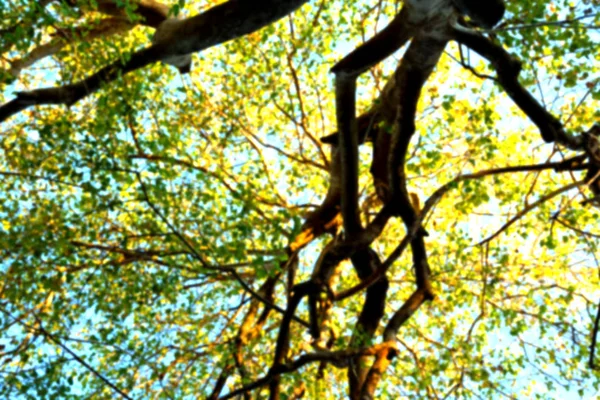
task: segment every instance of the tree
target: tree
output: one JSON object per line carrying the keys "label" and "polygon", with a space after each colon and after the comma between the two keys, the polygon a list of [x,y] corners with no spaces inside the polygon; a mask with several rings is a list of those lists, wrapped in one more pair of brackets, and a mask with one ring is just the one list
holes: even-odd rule
{"label": "tree", "polygon": [[491,2],[482,12],[447,0],[367,1],[234,0],[160,3],[154,0],[17,0],[1,4],[1,100],[0,282],[0,393],[7,398],[341,398],[591,398],[600,386],[595,357],[598,328],[598,210],[600,146],[597,32],[600,21],[598,1],[512,1],[499,24],[481,15],[503,2]]}

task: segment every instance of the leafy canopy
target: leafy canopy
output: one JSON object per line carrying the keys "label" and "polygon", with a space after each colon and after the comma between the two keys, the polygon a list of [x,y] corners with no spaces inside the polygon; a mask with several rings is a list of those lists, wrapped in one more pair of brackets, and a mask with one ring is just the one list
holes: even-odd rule
{"label": "leafy canopy", "polygon": [[[599,51],[600,5],[599,1],[509,1],[504,19],[492,30],[482,30],[457,13],[448,1],[423,1],[431,10],[454,10],[439,23],[427,18],[412,25],[402,22],[384,47],[408,31],[413,41],[358,75],[355,113],[349,92],[343,92],[345,75],[329,70],[354,49],[376,35],[404,9],[412,17],[415,0],[296,1],[0,0],[0,325],[0,397],[17,399],[142,398],[301,398],[592,398],[600,389],[594,354],[598,325],[598,192],[600,116]],[[192,52],[191,74],[183,74],[165,62]],[[174,30],[150,45],[164,20],[177,17]],[[361,64],[374,53],[370,50],[357,58]]]}

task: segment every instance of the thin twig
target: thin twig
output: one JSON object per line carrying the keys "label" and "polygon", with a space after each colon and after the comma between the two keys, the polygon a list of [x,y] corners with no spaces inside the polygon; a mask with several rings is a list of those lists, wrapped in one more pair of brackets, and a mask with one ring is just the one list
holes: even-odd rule
{"label": "thin twig", "polygon": [[578,181],[551,192],[544,196],[539,199],[519,212],[498,230],[494,234],[477,244],[479,246],[483,245],[489,242],[497,237],[525,215],[532,210],[536,208],[547,201],[559,195],[572,189],[580,186],[586,183],[583,179],[582,181]]}
{"label": "thin twig", "polygon": [[68,347],[56,338],[42,326],[42,323],[38,316],[34,313],[32,313],[34,317],[38,324],[38,328],[30,328],[38,331],[44,335],[48,339],[60,347],[74,358],[81,365],[111,388],[123,398],[129,400],[134,400],[115,385],[84,360],[80,357]]}

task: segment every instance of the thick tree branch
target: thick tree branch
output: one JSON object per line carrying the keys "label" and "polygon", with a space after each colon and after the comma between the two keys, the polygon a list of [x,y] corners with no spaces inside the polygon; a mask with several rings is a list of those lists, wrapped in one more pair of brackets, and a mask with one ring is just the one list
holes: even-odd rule
{"label": "thick tree branch", "polygon": [[225,386],[226,382],[230,375],[233,368],[232,364],[224,367],[221,372],[215,383],[213,390],[209,396],[208,396],[207,400],[217,400],[221,392]]}
{"label": "thick tree branch", "polygon": [[[397,112],[388,163],[388,172],[390,187],[390,202],[405,224],[407,231],[411,230],[415,222],[419,220],[417,212],[412,204],[408,195],[405,166],[406,158],[410,141],[415,131],[416,108],[423,87],[433,70],[445,48],[447,41],[436,37],[422,36],[416,36],[411,44],[395,76],[396,83],[399,95]],[[425,290],[429,299],[433,298],[429,278],[429,268],[423,235],[426,233],[421,229],[420,233],[414,237],[411,243],[413,262],[418,288]]]}
{"label": "thick tree branch", "polygon": [[294,252],[302,248],[315,238],[326,232],[334,234],[336,233],[341,224],[340,212],[341,186],[341,173],[342,165],[340,159],[341,155],[337,146],[333,146],[331,152],[331,161],[329,164],[329,187],[325,198],[319,207],[306,217],[300,233],[290,245],[290,250]]}
{"label": "thick tree branch", "polygon": [[416,27],[410,23],[410,18],[408,9],[404,6],[400,13],[380,32],[346,56],[332,67],[331,72],[337,75],[357,76],[365,72],[389,56],[403,46],[410,38],[414,33]]}
{"label": "thick tree branch", "polygon": [[338,140],[341,154],[342,172],[341,207],[344,224],[344,228],[347,239],[354,237],[362,228],[358,208],[358,153],[359,137],[356,116],[356,79],[361,74],[390,55],[405,43],[413,33],[414,28],[408,22],[409,8],[403,8],[399,15],[382,31],[352,52],[334,66],[331,71],[335,74],[337,124],[339,133]]}
{"label": "thick tree branch", "polygon": [[[349,346],[351,348],[360,348],[371,341],[375,333],[384,314],[386,297],[389,284],[388,279],[384,276],[367,289],[365,300],[358,318]],[[351,360],[348,370],[349,389],[350,399],[355,400],[359,400],[361,389],[363,386],[369,370],[367,357],[363,356]],[[352,263],[360,279],[364,280],[380,268],[381,262],[377,254],[372,249],[368,248],[354,254],[351,258]]]}
{"label": "thick tree branch", "polygon": [[[381,232],[390,215],[382,209],[380,218],[374,221],[375,227],[370,226],[359,235],[357,240],[349,242],[332,242],[324,249],[316,264],[314,271],[310,279],[293,287],[286,311],[280,326],[272,369],[283,363],[288,352],[290,339],[290,324],[293,316],[302,299],[307,296],[309,300],[311,333],[316,340],[319,336],[317,314],[315,310],[315,299],[323,292],[328,290],[327,284],[336,266],[343,260],[352,256],[356,252],[366,248],[372,243],[368,240],[374,240],[380,235],[372,232]],[[271,400],[277,400],[280,396],[280,380],[278,376],[269,380]]]}
{"label": "thick tree branch", "polygon": [[356,76],[348,76],[336,74],[336,106],[340,147],[340,161],[342,165],[341,206],[345,234],[347,238],[353,238],[362,228],[359,214],[358,201],[358,133],[355,114],[356,100]]}
{"label": "thick tree branch", "polygon": [[[276,346],[272,369],[277,369],[282,365],[287,355],[289,349],[290,335],[290,323],[294,314],[303,297],[318,293],[319,289],[317,285],[311,280],[295,285],[285,313],[283,319],[280,324],[279,333]],[[280,389],[279,374],[278,374],[269,379],[270,391],[269,400],[278,400],[280,397]],[[311,325],[314,323],[311,321]]]}
{"label": "thick tree branch", "polygon": [[259,0],[255,1],[231,0],[212,8],[201,14],[182,21],[171,32],[169,41],[156,44],[134,53],[126,63],[116,62],[102,69],[80,82],[59,87],[38,89],[33,91],[17,93],[16,98],[0,107],[0,122],[29,107],[46,104],[63,104],[69,106],[99,89],[101,85],[111,82],[121,76],[155,62],[175,56],[179,56],[201,51],[211,47],[248,34],[268,25],[285,16],[304,4],[308,0]]}
{"label": "thick tree branch", "polygon": [[598,367],[595,361],[595,357],[597,342],[597,338],[600,327],[600,303],[598,306],[591,334],[590,354],[588,364],[589,367],[594,370],[598,370]]}
{"label": "thick tree branch", "polygon": [[[430,300],[430,294],[428,288],[423,287],[416,290],[399,310],[394,315],[389,322],[385,329],[383,337],[384,343],[395,343],[397,334],[400,328],[417,310],[425,301]],[[397,354],[397,348],[387,347],[379,350],[374,363],[367,375],[360,395],[360,399],[373,399],[376,388],[387,368],[393,359]]]}

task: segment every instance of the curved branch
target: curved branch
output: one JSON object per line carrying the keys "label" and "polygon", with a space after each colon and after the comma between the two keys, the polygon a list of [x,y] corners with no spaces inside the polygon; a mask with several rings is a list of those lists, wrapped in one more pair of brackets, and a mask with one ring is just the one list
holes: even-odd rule
{"label": "curved branch", "polygon": [[404,6],[400,13],[380,32],[346,56],[332,67],[331,72],[338,74],[344,74],[354,76],[358,76],[386,58],[396,51],[406,43],[414,33],[415,27],[409,23],[409,10]]}
{"label": "curved branch", "polygon": [[335,90],[339,148],[341,154],[340,161],[342,165],[341,209],[346,237],[351,238],[362,230],[362,227],[358,210],[358,147],[360,143],[356,114],[356,80],[358,76],[396,51],[410,39],[414,32],[414,28],[409,22],[411,8],[403,7],[401,11],[386,28],[338,62],[331,70],[335,75]]}
{"label": "curved branch", "polygon": [[[415,223],[420,220],[418,213],[409,199],[406,178],[405,162],[410,142],[415,132],[415,121],[418,101],[423,87],[437,64],[447,44],[447,40],[426,36],[418,36],[413,39],[395,76],[399,96],[390,151],[388,158],[388,167],[387,172],[390,188],[390,195],[387,199],[405,224],[407,230],[412,230]],[[418,288],[425,290],[427,299],[432,299],[433,295],[429,278],[430,269],[428,263],[425,243],[423,237],[427,233],[420,227],[418,233],[411,242],[413,264]]]}

